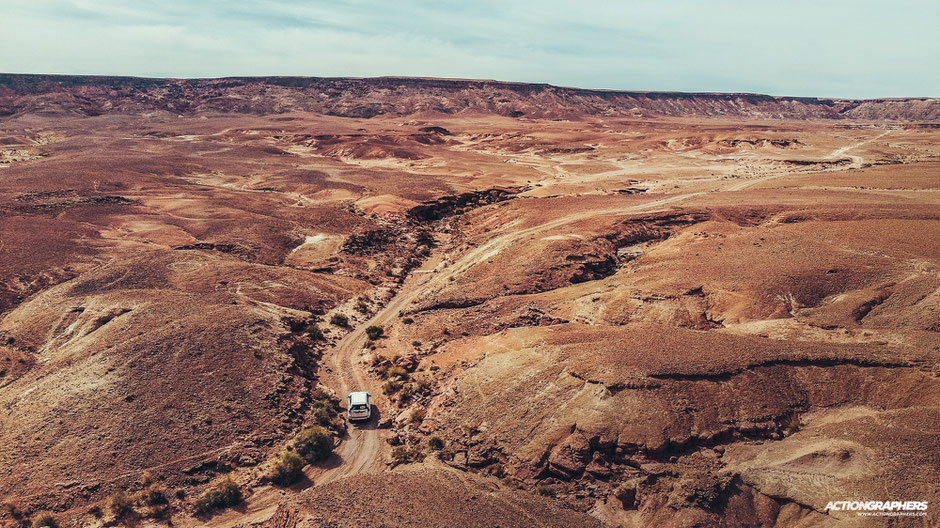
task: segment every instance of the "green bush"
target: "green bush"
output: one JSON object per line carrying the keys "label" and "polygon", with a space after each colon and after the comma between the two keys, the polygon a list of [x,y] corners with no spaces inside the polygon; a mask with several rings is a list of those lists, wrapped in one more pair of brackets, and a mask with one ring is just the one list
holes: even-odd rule
{"label": "green bush", "polygon": [[371,340],[376,340],[384,336],[384,330],[382,326],[372,325],[366,328],[366,333],[370,341]]}
{"label": "green bush", "polygon": [[269,475],[270,480],[275,484],[281,486],[288,486],[297,482],[303,477],[303,461],[299,455],[292,451],[285,451],[279,457],[272,469]]}
{"label": "green bush", "polygon": [[134,513],[134,498],[129,494],[123,490],[119,490],[111,495],[108,501],[108,507],[111,512],[116,518],[121,519],[126,517]]}
{"label": "green bush", "polygon": [[336,326],[343,327],[349,327],[349,321],[347,315],[336,313],[331,318],[330,323]]}
{"label": "green bush", "polygon": [[242,501],[242,493],[239,487],[230,474],[215,481],[212,487],[204,493],[201,497],[197,499],[195,504],[197,512],[201,513],[205,513],[213,509],[219,509],[234,506]]}
{"label": "green bush", "polygon": [[299,456],[311,464],[321,461],[327,458],[332,454],[333,444],[332,438],[328,430],[320,426],[312,426],[301,431],[294,440],[294,448]]}
{"label": "green bush", "polygon": [[58,528],[59,526],[57,520],[53,514],[49,512],[40,512],[34,520],[32,524],[33,528]]}

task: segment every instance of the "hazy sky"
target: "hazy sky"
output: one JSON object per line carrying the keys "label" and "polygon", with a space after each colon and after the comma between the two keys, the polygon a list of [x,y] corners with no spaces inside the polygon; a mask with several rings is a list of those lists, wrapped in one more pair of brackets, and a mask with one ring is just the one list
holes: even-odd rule
{"label": "hazy sky", "polygon": [[0,0],[0,71],[22,73],[108,74],[167,77],[207,77],[249,75],[371,76],[385,75],[481,78],[609,89],[744,92],[833,97],[940,96],[940,2],[933,0],[790,0],[786,1],[734,0],[563,1],[559,0],[344,0],[322,1],[272,0]]}

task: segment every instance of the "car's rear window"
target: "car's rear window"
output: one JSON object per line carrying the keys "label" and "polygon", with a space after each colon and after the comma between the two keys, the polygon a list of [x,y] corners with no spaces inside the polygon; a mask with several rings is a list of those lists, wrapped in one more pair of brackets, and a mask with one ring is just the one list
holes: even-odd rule
{"label": "car's rear window", "polygon": [[358,404],[356,405],[352,405],[351,410],[365,410],[367,409],[367,405],[363,404]]}

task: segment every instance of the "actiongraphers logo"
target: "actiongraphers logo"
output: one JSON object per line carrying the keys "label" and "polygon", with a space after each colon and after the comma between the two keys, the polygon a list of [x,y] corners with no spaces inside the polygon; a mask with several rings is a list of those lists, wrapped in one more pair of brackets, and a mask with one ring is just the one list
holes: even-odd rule
{"label": "actiongraphers logo", "polygon": [[824,511],[851,511],[856,512],[860,516],[926,516],[926,512],[928,508],[928,501],[830,501],[826,506]]}

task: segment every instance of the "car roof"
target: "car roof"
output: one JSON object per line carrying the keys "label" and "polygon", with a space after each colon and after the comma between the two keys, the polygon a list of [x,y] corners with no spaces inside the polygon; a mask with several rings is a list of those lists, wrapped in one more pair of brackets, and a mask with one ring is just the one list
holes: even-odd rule
{"label": "car roof", "polygon": [[352,404],[363,404],[367,403],[370,396],[369,392],[351,392],[348,397]]}

